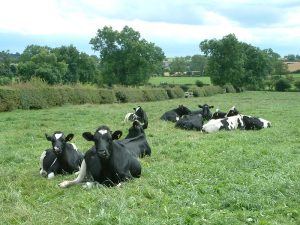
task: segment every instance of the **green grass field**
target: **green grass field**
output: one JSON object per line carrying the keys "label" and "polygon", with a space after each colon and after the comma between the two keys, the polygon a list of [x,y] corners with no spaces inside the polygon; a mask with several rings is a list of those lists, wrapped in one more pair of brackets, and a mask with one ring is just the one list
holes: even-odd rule
{"label": "green grass field", "polygon": [[195,84],[196,81],[199,80],[203,82],[205,84],[211,84],[210,77],[151,77],[149,81],[149,83],[156,85],[158,85],[162,83],[175,84],[180,84],[178,85],[185,84]]}
{"label": "green grass field", "polygon": [[[32,111],[19,110],[11,112],[0,113],[1,130],[0,135],[0,164],[0,218],[1,224],[147,224],[259,224],[263,225],[300,224],[300,101],[300,93],[252,92],[246,92],[238,94],[225,94],[202,98],[177,99],[159,102],[70,106]],[[74,175],[59,176],[50,181],[39,176],[39,158],[42,151],[51,146],[43,134],[59,130],[76,135],[73,140],[83,153],[92,145],[80,136],[85,131],[94,131],[99,125],[108,124],[112,130],[121,129],[126,134],[130,124],[122,124],[125,114],[140,104],[147,111],[149,118],[149,127],[146,132],[153,156],[140,160],[143,168],[141,178],[125,183],[119,188],[107,188],[103,187],[84,190],[81,185],[71,187],[67,189],[59,189],[58,184],[65,179],[74,179]],[[272,122],[272,128],[258,131],[224,131],[212,134],[205,134],[198,132],[175,129],[173,123],[160,121],[159,117],[166,111],[182,104],[196,110],[198,104],[208,103],[225,111],[234,105],[243,113],[262,117]]]}

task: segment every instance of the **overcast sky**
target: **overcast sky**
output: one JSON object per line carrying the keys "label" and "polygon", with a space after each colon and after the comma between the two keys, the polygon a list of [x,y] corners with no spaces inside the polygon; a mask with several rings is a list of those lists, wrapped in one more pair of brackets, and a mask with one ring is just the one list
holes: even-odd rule
{"label": "overcast sky", "polygon": [[17,52],[22,53],[26,46],[32,44],[53,47],[73,44],[78,50],[91,54],[98,54],[91,50],[90,39],[96,36],[97,29],[109,26],[116,30],[120,30],[126,25],[141,33],[142,38],[154,43],[163,49],[167,57],[182,56],[202,54],[199,48],[199,43],[206,39],[219,39],[230,33],[234,33],[239,40],[263,49],[271,48],[282,56],[289,54],[300,54],[300,0],[225,0],[221,1],[213,0],[0,0],[0,51],[7,50],[13,53]]}

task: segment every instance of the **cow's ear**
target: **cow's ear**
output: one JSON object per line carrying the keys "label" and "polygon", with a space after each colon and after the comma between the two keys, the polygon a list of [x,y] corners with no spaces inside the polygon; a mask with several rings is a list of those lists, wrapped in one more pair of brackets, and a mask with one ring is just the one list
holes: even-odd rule
{"label": "cow's ear", "polygon": [[71,141],[73,139],[74,135],[75,134],[70,133],[70,135],[69,133],[65,139],[66,142]]}
{"label": "cow's ear", "polygon": [[88,141],[93,141],[94,139],[94,135],[90,132],[84,132],[82,135],[82,137]]}
{"label": "cow's ear", "polygon": [[134,106],[133,110],[136,111],[136,108]]}
{"label": "cow's ear", "polygon": [[209,108],[214,108],[214,106],[209,106]]}
{"label": "cow's ear", "polygon": [[46,133],[45,132],[45,136],[48,141],[52,141],[52,136],[51,136]]}
{"label": "cow's ear", "polygon": [[202,105],[198,105],[199,108],[203,108],[203,106]]}
{"label": "cow's ear", "polygon": [[122,135],[122,131],[118,130],[116,131],[112,134],[112,139],[115,140],[119,139]]}

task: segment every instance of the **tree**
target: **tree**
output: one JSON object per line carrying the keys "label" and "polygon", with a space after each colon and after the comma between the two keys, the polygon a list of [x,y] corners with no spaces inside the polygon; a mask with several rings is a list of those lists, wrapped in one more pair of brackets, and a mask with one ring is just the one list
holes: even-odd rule
{"label": "tree", "polygon": [[92,50],[99,51],[100,59],[101,71],[103,75],[104,82],[112,84],[118,84],[133,85],[146,83],[155,69],[158,63],[162,63],[164,56],[163,50],[152,43],[147,42],[145,39],[141,39],[139,32],[133,30],[132,28],[125,26],[121,32],[114,30],[110,27],[105,26],[103,29],[98,29],[96,36],[89,41],[92,46]]}
{"label": "tree", "polygon": [[245,73],[243,81],[243,85],[247,87],[249,89],[254,90],[263,89],[264,87],[264,81],[269,73],[270,63],[268,56],[266,52],[262,51],[258,48],[248,44],[244,43],[242,43],[242,49],[244,53],[244,67]]}
{"label": "tree", "polygon": [[207,58],[205,56],[199,55],[195,55],[191,57],[190,68],[191,71],[199,71],[200,75],[203,76],[205,72],[207,64]]}
{"label": "tree", "polygon": [[201,42],[199,46],[202,52],[207,56],[209,56],[208,65],[206,74],[210,76],[213,84],[220,85],[224,85],[227,83],[231,83],[235,87],[242,87],[243,83],[244,75],[244,56],[241,45],[237,39],[234,34],[230,34],[219,40],[213,39],[209,40],[205,40]]}
{"label": "tree", "polygon": [[291,88],[291,84],[289,80],[285,78],[282,78],[278,80],[275,84],[275,90],[277,91],[281,91],[283,92]]}
{"label": "tree", "polygon": [[22,80],[29,80],[33,77],[38,77],[44,80],[50,84],[54,84],[61,83],[62,79],[65,75],[67,71],[67,67],[68,65],[64,62],[58,62],[56,55],[52,53],[50,48],[46,47],[36,46],[31,45],[26,48],[20,58],[21,62],[18,65],[18,71],[21,76]]}
{"label": "tree", "polygon": [[182,74],[187,71],[188,67],[188,63],[186,59],[183,57],[176,57],[173,59],[172,60],[169,65],[171,74],[178,73]]}

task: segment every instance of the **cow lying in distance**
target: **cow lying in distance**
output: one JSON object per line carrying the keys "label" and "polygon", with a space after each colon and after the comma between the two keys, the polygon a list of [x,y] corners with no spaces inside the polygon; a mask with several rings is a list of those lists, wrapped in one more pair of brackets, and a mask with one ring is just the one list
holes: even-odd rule
{"label": "cow lying in distance", "polygon": [[203,119],[203,120],[207,120],[207,121],[211,119],[212,115],[211,111],[209,110],[215,106],[210,106],[207,104],[203,104],[205,105],[198,105],[199,108],[202,108],[200,110],[192,111],[191,114],[201,114]]}
{"label": "cow lying in distance", "polygon": [[147,155],[148,156],[152,155],[151,154],[151,149],[147,141],[145,132],[144,131],[142,125],[138,122],[140,121],[134,121],[132,126],[129,130],[129,132],[125,139],[120,141],[119,142],[124,145],[133,156],[142,158]]}
{"label": "cow lying in distance", "polygon": [[185,115],[183,116],[176,122],[175,127],[188,130],[192,130],[194,129],[198,131],[201,131],[203,124],[203,118],[201,114],[191,114],[189,115]]}
{"label": "cow lying in distance", "polygon": [[216,132],[223,129],[226,130],[240,129],[251,130],[258,130],[263,128],[267,128],[271,127],[271,122],[261,118],[244,115],[240,114],[236,115],[224,118],[212,120],[210,120],[207,124],[203,125],[202,131],[207,133],[211,133]]}
{"label": "cow lying in distance", "polygon": [[125,116],[123,123],[126,123],[130,121],[135,121],[137,119],[137,115],[134,113],[127,113]]}
{"label": "cow lying in distance", "polygon": [[241,115],[237,115],[235,116],[234,116],[218,119],[208,121],[207,123],[203,125],[202,131],[206,133],[211,133],[216,132],[222,130],[229,130],[240,129],[244,129],[244,124],[243,119]]}
{"label": "cow lying in distance", "polygon": [[50,165],[50,170],[54,170],[54,174],[57,173],[62,173],[64,172],[69,173],[73,173],[79,171],[81,162],[82,162],[83,156],[78,150],[76,146],[72,143],[67,143],[72,140],[75,134],[68,134],[66,138],[63,132],[58,131],[51,135],[45,134],[46,139],[52,143],[52,149],[49,149],[44,152],[41,157],[41,165],[45,165],[46,168],[43,167],[41,175],[46,176],[45,173],[46,171],[48,178],[54,176],[49,174],[48,174],[47,170],[49,170],[48,166]]}
{"label": "cow lying in distance", "polygon": [[179,120],[183,115],[187,115],[191,113],[191,111],[186,107],[182,105],[179,105],[178,108],[173,109],[164,113],[160,118],[162,120],[170,121],[175,122]]}
{"label": "cow lying in distance", "polygon": [[239,112],[234,105],[228,112],[225,116],[225,117],[229,117],[238,115],[239,113]]}
{"label": "cow lying in distance", "polygon": [[91,132],[84,132],[82,135],[86,140],[94,142],[94,146],[87,151],[82,162],[78,177],[71,181],[64,181],[58,185],[63,188],[65,188],[77,184],[82,183],[85,177],[89,174],[92,178],[92,180],[104,185],[108,186],[112,186],[117,185],[121,182],[131,179],[140,177],[141,173],[141,167],[140,163],[137,158],[130,154],[126,146],[118,141],[116,140],[121,137],[122,133],[121,131],[117,131],[113,132],[106,126],[100,126],[93,135]]}
{"label": "cow lying in distance", "polygon": [[245,130],[258,130],[264,128],[270,128],[271,126],[271,122],[266,120],[262,118],[254,117],[245,115],[244,114],[243,119],[245,126]]}

